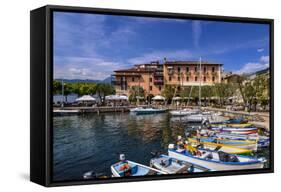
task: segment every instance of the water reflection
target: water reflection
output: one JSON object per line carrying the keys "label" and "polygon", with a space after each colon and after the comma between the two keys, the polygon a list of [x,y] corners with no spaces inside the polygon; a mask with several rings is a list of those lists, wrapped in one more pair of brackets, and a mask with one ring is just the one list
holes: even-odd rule
{"label": "water reflection", "polygon": [[175,141],[178,135],[183,135],[192,133],[192,129],[185,129],[196,125],[186,123],[183,121],[177,121],[170,117],[169,113],[165,113],[154,115],[134,115],[127,113],[114,113],[110,114],[106,114],[96,115],[97,114],[74,116],[54,117],[54,127],[53,125],[54,139],[53,159],[54,165],[53,170],[54,176],[54,180],[78,180],[82,179],[82,174],[90,170],[94,170],[95,172],[110,176],[110,166],[118,161],[118,157],[120,153],[125,153],[127,158],[133,161],[148,165],[151,158],[151,151],[157,151],[167,153],[168,144]]}

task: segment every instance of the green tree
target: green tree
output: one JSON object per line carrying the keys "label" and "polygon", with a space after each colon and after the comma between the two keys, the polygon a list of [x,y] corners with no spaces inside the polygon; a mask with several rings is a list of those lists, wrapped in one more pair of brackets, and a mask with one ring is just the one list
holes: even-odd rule
{"label": "green tree", "polygon": [[210,103],[210,98],[215,95],[214,94],[213,88],[214,87],[210,86],[206,85],[208,86],[202,86],[201,89],[201,96],[204,100],[204,105],[207,106],[207,99],[208,101],[208,106]]}
{"label": "green tree", "polygon": [[261,104],[261,106],[265,107],[269,102],[269,87],[270,85],[269,78],[268,74],[262,74],[264,75],[259,75],[255,78],[253,82],[253,86],[255,87],[256,91],[256,97],[257,103]]}
{"label": "green tree", "polygon": [[53,81],[53,94],[60,94],[61,92],[61,82],[57,81]]}
{"label": "green tree", "polygon": [[143,87],[139,86],[132,86],[129,91],[129,100],[133,102],[136,102],[138,97],[140,97],[144,98],[145,96],[145,89],[144,91]]}
{"label": "green tree", "polygon": [[214,86],[215,94],[219,99],[220,107],[221,107],[226,104],[225,103],[226,99],[234,95],[236,89],[237,89],[235,85],[236,84],[230,83],[216,83]]}
{"label": "green tree", "polygon": [[171,101],[174,95],[175,91],[176,88],[174,86],[170,85],[165,85],[163,91],[162,89],[161,95],[164,96],[168,103],[171,103]]}
{"label": "green tree", "polygon": [[115,94],[115,90],[113,86],[109,84],[97,84],[96,88],[96,92],[98,96],[102,102],[103,105],[105,101],[105,97],[108,95]]}

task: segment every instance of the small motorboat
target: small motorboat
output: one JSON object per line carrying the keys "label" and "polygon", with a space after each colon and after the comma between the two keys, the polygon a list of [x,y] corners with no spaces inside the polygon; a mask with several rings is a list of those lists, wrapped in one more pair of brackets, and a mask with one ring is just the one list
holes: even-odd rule
{"label": "small motorboat", "polygon": [[269,144],[270,143],[269,138],[268,136],[261,136],[256,133],[256,134],[243,135],[239,134],[233,134],[229,133],[225,132],[227,133],[215,133],[214,136],[220,138],[226,139],[239,140],[250,140],[257,141],[258,143],[258,147],[267,147]]}
{"label": "small motorboat", "polygon": [[242,118],[232,118],[234,119],[229,119],[224,121],[212,122],[210,123],[215,124],[247,124],[248,121]]}
{"label": "small motorboat", "polygon": [[188,142],[192,144],[192,145],[200,148],[201,149],[211,150],[214,151],[222,151],[231,154],[239,154],[248,155],[252,155],[252,150],[243,148],[239,148],[235,146],[224,144],[215,143],[211,142],[198,142],[196,139],[192,138],[188,138]]}
{"label": "small motorboat", "polygon": [[220,123],[212,123],[211,122],[210,127],[230,127],[234,128],[232,127],[236,128],[234,127],[238,128],[241,128],[252,127],[253,125],[249,123],[238,124],[234,124]]}
{"label": "small motorboat", "polygon": [[207,167],[213,170],[220,171],[227,170],[231,170],[254,169],[259,169],[264,167],[264,163],[266,162],[266,158],[257,158],[249,156],[244,156],[240,155],[230,154],[220,151],[214,151],[202,149],[198,149],[198,153],[195,154],[195,155],[184,149],[176,148],[175,148],[174,144],[169,144],[168,155],[173,158],[180,159],[178,160],[186,161],[193,164],[193,163],[202,166]]}
{"label": "small motorboat", "polygon": [[237,134],[225,133],[215,133],[214,135],[220,138],[233,139],[251,140],[267,140],[270,138],[267,136],[262,136],[257,134],[241,135]]}
{"label": "small motorboat", "polygon": [[190,123],[202,123],[206,121],[208,121],[209,118],[211,118],[211,115],[207,115],[200,113],[202,114],[193,114],[186,117],[186,121]]}
{"label": "small motorboat", "polygon": [[238,131],[238,130],[233,131],[227,130],[217,130],[218,132],[223,133],[235,134],[242,135],[248,135],[257,134],[258,132],[258,130],[251,130],[245,131],[247,130],[242,130]]}
{"label": "small motorboat", "polygon": [[111,166],[111,170],[113,177],[121,177],[136,176],[155,175],[167,174],[168,173],[149,167],[132,161],[126,160],[125,161],[125,156],[124,154],[120,154],[120,162],[116,163]]}
{"label": "small motorboat", "polygon": [[236,128],[232,127],[213,127],[210,129],[215,130],[219,130],[233,132],[237,132],[242,131],[240,132],[251,131],[257,131],[258,128],[254,127],[244,127],[246,128],[242,127],[241,128],[235,127]]}
{"label": "small motorboat", "polygon": [[173,116],[185,116],[194,114],[198,113],[198,110],[186,109],[182,109],[178,110],[174,110],[170,111],[170,114]]}
{"label": "small motorboat", "polygon": [[163,113],[167,111],[167,109],[161,109],[150,107],[136,107],[138,108],[134,108],[129,111],[131,112],[138,115],[145,114],[152,114],[159,113]]}
{"label": "small motorboat", "polygon": [[[206,142],[219,144],[223,144],[234,147],[238,148],[251,150],[256,151],[257,151],[258,145],[257,141],[247,140],[235,140],[225,139],[214,137],[200,137],[200,142]],[[196,139],[195,137],[194,139]]]}
{"label": "small motorboat", "polygon": [[204,167],[194,164],[176,159],[163,154],[159,156],[151,159],[150,164],[150,166],[160,170],[169,174],[190,173],[199,172],[205,172],[210,171],[208,168]]}

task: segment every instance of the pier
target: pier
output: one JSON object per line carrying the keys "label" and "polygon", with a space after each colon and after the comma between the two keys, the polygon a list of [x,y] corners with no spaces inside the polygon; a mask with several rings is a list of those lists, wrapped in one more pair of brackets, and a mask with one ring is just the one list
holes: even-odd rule
{"label": "pier", "polygon": [[58,107],[53,109],[56,110],[61,110],[59,109],[68,110],[79,110],[80,113],[95,113],[100,114],[98,113],[115,112],[129,112],[131,108],[134,108],[134,106],[118,106],[114,107],[110,106],[104,106],[100,107],[66,107],[60,108]]}

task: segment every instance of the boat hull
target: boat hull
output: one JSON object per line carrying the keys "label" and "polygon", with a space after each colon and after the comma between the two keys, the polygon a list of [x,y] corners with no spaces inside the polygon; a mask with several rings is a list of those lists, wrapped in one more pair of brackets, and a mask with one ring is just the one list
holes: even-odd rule
{"label": "boat hull", "polygon": [[228,163],[216,162],[208,160],[205,160],[191,156],[187,156],[187,155],[181,153],[174,150],[168,150],[168,155],[171,157],[176,158],[180,160],[185,161],[207,167],[213,170],[218,171],[234,170],[253,169],[258,169],[263,168],[264,164],[263,162],[247,163],[239,165],[240,164]]}
{"label": "boat hull", "polygon": [[208,142],[217,144],[221,144],[230,146],[238,148],[251,150],[256,151],[258,147],[258,143],[254,141],[250,141],[236,140],[220,139],[210,137],[208,138],[203,138],[205,137],[199,139],[201,140],[199,141],[204,142]]}
{"label": "boat hull", "polygon": [[[204,146],[203,149],[214,150],[218,147],[220,147],[218,151],[222,151],[231,154],[247,154],[252,154],[252,150],[243,148],[240,148],[236,146],[235,147],[230,145],[224,144],[220,144],[208,142],[201,142],[203,145]],[[200,144],[194,139],[189,138],[188,141],[197,145],[198,144]]]}
{"label": "boat hull", "polygon": [[[129,164],[132,166],[132,165],[138,167],[138,168],[136,172],[137,173],[133,173],[129,176],[139,176],[152,175],[156,175],[167,174],[167,173],[150,167],[134,162],[126,160],[125,162]],[[111,170],[113,178],[114,177],[125,177],[120,175],[121,174],[120,171],[118,173],[117,167],[123,164],[124,162],[119,162],[111,166]]]}
{"label": "boat hull", "polygon": [[147,114],[151,114],[164,113],[168,110],[164,109],[133,109],[129,111],[137,115]]}

